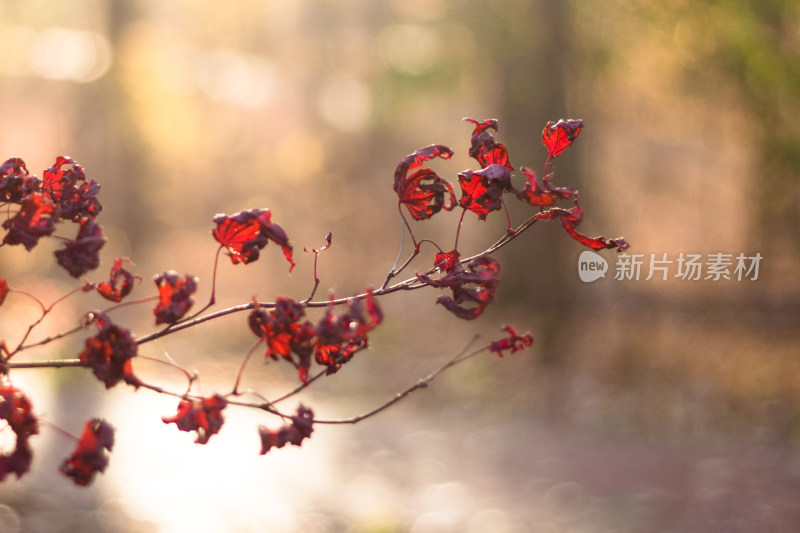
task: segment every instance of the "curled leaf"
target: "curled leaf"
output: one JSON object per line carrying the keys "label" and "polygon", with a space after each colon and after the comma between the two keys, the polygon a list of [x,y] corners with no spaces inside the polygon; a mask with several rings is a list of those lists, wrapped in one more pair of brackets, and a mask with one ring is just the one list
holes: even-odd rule
{"label": "curled leaf", "polygon": [[281,448],[287,444],[291,444],[295,446],[301,446],[302,441],[306,438],[310,437],[313,431],[313,412],[310,408],[306,408],[301,403],[296,410],[296,414],[291,417],[291,422],[282,426],[277,429],[270,429],[264,426],[259,426],[258,430],[261,440],[261,449],[260,454],[264,455],[273,447]]}
{"label": "curled leaf", "polygon": [[522,335],[517,335],[515,328],[509,325],[505,325],[502,329],[508,333],[506,337],[492,342],[489,348],[491,352],[496,353],[499,357],[503,357],[503,352],[506,351],[513,353],[524,349],[532,345],[534,340],[532,335],[529,332]]}
{"label": "curled leaf", "polygon": [[313,325],[308,321],[298,321],[305,315],[304,306],[290,298],[279,297],[276,302],[275,308],[269,311],[257,305],[249,315],[249,324],[252,331],[266,342],[265,356],[276,360],[280,357],[292,363],[298,371],[298,377],[306,383],[313,350],[312,342],[316,334]]}
{"label": "curled leaf", "polygon": [[621,237],[614,239],[608,239],[602,236],[594,237],[589,237],[577,231],[576,228],[582,220],[583,210],[577,205],[569,209],[557,208],[552,208],[536,214],[535,217],[540,220],[551,220],[559,218],[564,229],[573,239],[586,246],[595,250],[607,248],[617,248],[618,253],[629,248],[629,244]]}
{"label": "curled leaf", "polygon": [[116,258],[111,269],[109,280],[98,283],[96,289],[98,293],[106,299],[115,302],[120,302],[132,291],[134,280],[142,280],[129,271],[123,266],[131,262],[126,258]]}
{"label": "curled leaf", "polygon": [[40,189],[41,181],[35,176],[30,175],[23,160],[19,158],[11,158],[4,162],[0,167],[0,202],[9,202],[19,204],[25,196]]}
{"label": "curled leaf", "polygon": [[93,317],[99,330],[96,336],[86,339],[84,349],[79,355],[79,359],[83,367],[91,368],[95,377],[104,383],[107,390],[122,381],[137,388],[142,383],[133,373],[131,360],[137,355],[138,346],[130,331],[112,323],[109,317],[104,314],[98,314]]}
{"label": "curled leaf", "polygon": [[32,461],[32,452],[29,442],[30,437],[38,433],[38,420],[34,414],[32,404],[26,395],[19,389],[14,387],[5,376],[0,383],[0,420],[5,420],[9,427],[15,435],[16,441],[13,451],[7,454],[0,455],[0,482],[9,474],[14,474],[18,478],[29,471]]}
{"label": "curled leaf", "polygon": [[471,138],[471,146],[469,151],[469,155],[477,160],[483,169],[492,164],[498,164],[505,167],[510,172],[515,169],[510,163],[507,149],[503,144],[496,142],[494,136],[488,131],[489,129],[498,130],[497,119],[491,119],[480,122],[471,118],[464,118],[463,120],[469,122],[475,126]]}
{"label": "curled leaf", "polygon": [[29,251],[35,247],[41,237],[52,235],[55,230],[53,215],[55,208],[54,204],[41,193],[32,193],[23,198],[20,203],[22,208],[15,216],[3,222],[2,227],[8,231],[2,242],[9,245],[22,244]]}
{"label": "curled leaf", "polygon": [[159,302],[154,310],[157,325],[164,323],[171,324],[177,321],[185,315],[194,303],[191,295],[196,291],[198,279],[188,274],[181,276],[176,271],[166,271],[153,278],[159,293]]}
{"label": "curled leaf", "polygon": [[520,169],[527,180],[523,190],[516,193],[517,197],[531,205],[545,207],[554,205],[557,199],[578,199],[578,191],[566,187],[562,188],[556,187],[552,185],[551,181],[552,173],[547,173],[540,184],[535,172],[523,165]]}
{"label": "curled leaf", "polygon": [[450,210],[455,206],[455,198],[452,186],[431,169],[427,167],[420,168],[425,162],[436,157],[449,160],[453,153],[449,147],[442,145],[431,145],[420,149],[402,159],[396,168],[394,176],[394,190],[398,195],[400,203],[405,205],[412,217],[416,220],[423,220],[428,219],[443,209]]}
{"label": "curled leaf", "polygon": [[456,263],[452,271],[439,279],[433,279],[423,274],[416,274],[419,280],[431,286],[451,289],[453,296],[441,296],[437,299],[437,303],[442,305],[458,317],[466,319],[473,319],[478,317],[493,300],[496,289],[499,283],[500,262],[492,256],[484,255],[471,260],[465,269],[461,263]]}
{"label": "curled leaf", "polygon": [[317,337],[314,346],[314,355],[317,363],[327,367],[328,374],[335,373],[342,365],[351,360],[355,353],[367,347],[368,343],[367,334],[382,322],[382,312],[372,292],[368,291],[364,303],[358,299],[352,300],[349,309],[339,316],[333,312],[333,305],[329,306],[315,328]]}
{"label": "curled leaf", "polygon": [[103,234],[101,226],[92,219],[86,218],[81,220],[79,230],[75,240],[67,241],[64,248],[55,252],[57,263],[67,270],[71,276],[78,278],[90,270],[97,268],[100,263],[99,251],[105,244],[107,240]]}
{"label": "curled leaf", "polygon": [[114,443],[114,428],[104,420],[95,418],[86,422],[83,432],[73,453],[62,463],[60,470],[66,476],[71,478],[76,485],[87,486],[92,482],[96,473],[105,471],[109,461],[108,453],[112,450]]}
{"label": "curled leaf", "polygon": [[213,396],[200,399],[182,399],[179,403],[176,415],[169,417],[161,417],[164,423],[175,423],[179,430],[188,432],[197,431],[196,444],[206,444],[212,435],[218,433],[224,422],[222,411],[227,405],[226,399],[217,393]]}
{"label": "curled leaf", "polygon": [[43,172],[42,192],[57,206],[57,213],[60,218],[77,222],[84,218],[95,218],[103,208],[97,198],[100,188],[99,184],[93,179],[86,180],[83,168],[69,157],[58,156],[54,165]]}
{"label": "curled leaf", "polygon": [[246,264],[258,259],[260,250],[271,241],[280,246],[286,259],[290,264],[290,272],[295,266],[292,257],[293,249],[285,232],[281,227],[271,221],[271,213],[269,209],[252,209],[231,215],[221,214],[216,215],[213,220],[216,226],[212,231],[214,238],[226,248],[233,264],[241,263]]}

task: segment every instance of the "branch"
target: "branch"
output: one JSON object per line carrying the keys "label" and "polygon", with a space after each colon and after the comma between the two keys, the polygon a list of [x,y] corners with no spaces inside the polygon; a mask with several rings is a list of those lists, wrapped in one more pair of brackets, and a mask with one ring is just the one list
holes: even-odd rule
{"label": "branch", "polygon": [[420,379],[413,385],[407,389],[395,395],[392,399],[377,407],[369,411],[353,417],[344,419],[334,419],[330,420],[320,419],[314,419],[314,424],[354,424],[371,417],[380,413],[402,400],[413,392],[420,389],[426,388],[441,374],[450,368],[479,354],[490,349],[490,346],[484,346],[466,354],[466,351],[469,347],[478,337],[476,335],[467,345],[464,349],[442,366],[425,377]]}

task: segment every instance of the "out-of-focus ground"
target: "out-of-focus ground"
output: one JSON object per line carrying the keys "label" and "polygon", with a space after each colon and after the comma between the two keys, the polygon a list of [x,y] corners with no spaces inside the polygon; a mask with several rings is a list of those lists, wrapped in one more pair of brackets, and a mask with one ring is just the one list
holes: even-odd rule
{"label": "out-of-focus ground", "polygon": [[[580,188],[586,234],[625,237],[645,261],[640,279],[614,280],[618,257],[601,251],[610,266],[605,278],[586,284],[577,275],[580,246],[555,225],[540,224],[497,254],[503,266],[497,299],[479,321],[464,323],[434,304],[437,291],[418,291],[382,299],[386,320],[371,336],[371,349],[302,396],[321,418],[350,417],[379,404],[445,363],[478,333],[488,343],[506,322],[533,333],[537,343],[524,353],[470,360],[376,418],[354,425],[320,425],[301,448],[281,449],[259,457],[256,425],[279,423],[255,411],[227,409],[225,427],[204,447],[159,419],[175,411],[176,399],[146,391],[110,390],[78,370],[15,371],[10,378],[30,396],[40,417],[76,434],[87,417],[105,416],[118,430],[109,470],[84,490],[55,472],[73,444],[45,423],[34,440],[34,468],[22,479],[0,483],[0,531],[467,532],[637,532],[796,531],[800,526],[800,329],[798,234],[800,191],[800,10],[794,2],[551,2],[532,0],[455,1],[113,2],[87,0],[70,4],[0,1],[0,158],[21,157],[38,176],[61,155],[72,155],[102,187],[100,222],[109,238],[95,279],[102,279],[116,256],[129,256],[143,281],[135,295],[150,295],[151,275],[171,269],[200,276],[199,302],[207,298],[216,244],[209,234],[214,214],[267,206],[295,244],[296,269],[290,276],[278,248],[269,244],[251,266],[219,264],[217,307],[283,295],[305,298],[313,282],[312,257],[301,249],[319,247],[330,230],[334,245],[319,258],[320,292],[345,296],[382,283],[397,254],[401,232],[390,182],[400,158],[425,144],[447,143],[457,154],[434,167],[454,183],[457,172],[476,165],[466,156],[471,128],[460,117],[497,118],[513,164],[540,170],[546,154],[539,141],[544,122],[564,117],[582,118],[587,127],[557,162],[555,184]],[[143,346],[143,354],[199,370],[201,393],[229,389],[252,339],[241,314]],[[651,254],[675,261],[680,254],[762,255],[758,280],[683,280],[646,277]],[[31,251],[0,248],[0,277],[49,303],[77,285],[50,261],[53,246]],[[35,303],[11,293],[0,310],[0,338],[13,345],[38,312]],[[244,383],[272,395],[295,386],[292,369],[252,360]],[[69,329],[85,311],[105,304],[89,294],[66,300],[36,331],[42,337]],[[481,223],[468,216],[460,242],[464,255],[479,251],[506,231],[502,214]],[[458,213],[442,214],[414,228],[446,249],[452,241]],[[84,338],[77,336],[24,355],[30,359],[76,357]],[[142,377],[180,389],[182,376],[161,364],[136,361]],[[136,305],[115,314],[139,336],[152,331],[150,309]],[[510,215],[523,221],[528,210],[513,204]]]}

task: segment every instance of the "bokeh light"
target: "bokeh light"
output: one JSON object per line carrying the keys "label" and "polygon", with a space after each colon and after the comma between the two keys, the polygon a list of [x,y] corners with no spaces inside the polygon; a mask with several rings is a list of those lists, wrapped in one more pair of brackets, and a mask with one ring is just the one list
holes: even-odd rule
{"label": "bokeh light", "polygon": [[[175,1],[84,1],[62,4],[0,0],[0,156],[22,158],[37,176],[61,154],[74,157],[101,186],[101,223],[109,240],[92,280],[105,276],[115,256],[130,256],[140,298],[153,294],[152,275],[170,269],[199,276],[198,307],[208,298],[216,244],[210,234],[214,214],[268,207],[295,244],[296,269],[290,276],[278,246],[269,245],[254,265],[219,264],[216,308],[279,296],[306,297],[313,285],[313,253],[331,231],[333,246],[319,257],[320,297],[345,296],[382,283],[397,256],[402,234],[391,181],[398,160],[422,146],[439,142],[454,147],[453,159],[432,164],[448,180],[476,163],[467,156],[471,127],[460,118],[496,118],[514,166],[543,171],[542,127],[549,120],[581,117],[586,125],[575,145],[556,161],[554,183],[580,189],[585,234],[626,237],[634,254],[760,253],[764,258],[758,281],[614,280],[615,254],[601,252],[610,265],[605,278],[583,284],[575,272],[581,248],[556,225],[539,224],[497,255],[503,266],[497,300],[478,322],[460,322],[434,303],[438,294],[418,291],[382,301],[387,319],[371,338],[371,348],[302,397],[322,418],[351,417],[394,396],[462,350],[477,331],[486,342],[507,322],[537,338],[531,351],[461,365],[375,419],[352,426],[321,425],[305,443],[259,456],[256,426],[281,423],[263,412],[231,408],[224,429],[204,447],[160,418],[175,413],[176,398],[144,390],[111,389],[75,369],[13,372],[45,423],[33,441],[36,462],[29,476],[0,483],[0,532],[376,532],[796,531],[800,522],[797,464],[800,430],[800,371],[797,320],[800,315],[800,124],[800,7],[793,1],[693,2],[498,0]],[[185,389],[185,379],[168,361],[198,372],[201,392],[228,391],[253,340],[242,313],[144,346],[136,371],[171,389]],[[78,490],[56,472],[72,443],[53,425],[75,434],[89,416],[105,416],[119,431],[109,468],[89,489]],[[56,243],[28,253],[20,247],[0,246],[0,277],[49,306],[79,283],[51,265]],[[275,396],[296,386],[295,370],[256,353],[247,366],[246,386]],[[13,292],[0,309],[0,339],[12,347],[43,307],[32,298]],[[80,290],[33,330],[34,340],[74,328],[85,311],[106,305]],[[467,216],[459,242],[465,256],[476,253],[505,233],[505,219],[490,216],[486,223]],[[459,212],[414,224],[414,232],[450,249]],[[29,359],[75,358],[88,332],[23,353]],[[114,311],[139,336],[153,331],[152,311],[143,304]],[[527,217],[527,207],[508,201],[511,219]],[[425,246],[416,271],[432,261],[433,247]],[[0,450],[9,448],[12,434],[0,427]]]}

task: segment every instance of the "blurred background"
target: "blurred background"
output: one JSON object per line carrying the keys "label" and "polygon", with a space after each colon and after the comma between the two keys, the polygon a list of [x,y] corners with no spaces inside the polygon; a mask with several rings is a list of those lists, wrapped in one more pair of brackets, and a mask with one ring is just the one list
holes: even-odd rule
{"label": "blurred background", "polygon": [[[397,255],[401,234],[391,182],[400,158],[432,142],[454,147],[455,157],[432,165],[449,180],[476,163],[467,157],[471,127],[460,118],[496,119],[514,165],[542,169],[541,129],[549,119],[582,118],[586,129],[557,162],[554,184],[580,188],[586,234],[626,237],[633,253],[661,254],[762,254],[758,280],[750,280],[614,279],[615,252],[601,252],[611,265],[605,279],[583,284],[576,269],[581,248],[555,224],[540,224],[497,254],[503,266],[497,300],[477,322],[464,323],[435,304],[435,289],[381,299],[387,318],[371,337],[372,348],[299,398],[323,418],[350,417],[381,403],[445,363],[478,333],[488,343],[507,322],[537,338],[533,349],[503,358],[487,357],[464,364],[388,411],[356,426],[320,426],[303,446],[258,456],[257,424],[276,426],[278,421],[255,412],[227,409],[224,429],[204,447],[158,418],[175,413],[175,398],[119,387],[108,392],[90,376],[74,370],[15,371],[11,379],[30,396],[40,417],[76,435],[87,417],[105,416],[118,430],[109,470],[87,489],[77,489],[56,470],[74,444],[46,423],[33,441],[35,456],[30,474],[0,484],[0,532],[189,532],[513,532],[796,531],[800,526],[800,268],[800,122],[800,4],[786,0],[692,2],[497,0],[102,1],[46,2],[0,0],[0,160],[20,156],[39,177],[58,155],[71,155],[102,188],[100,221],[109,239],[92,279],[102,280],[115,257],[127,256],[143,280],[133,297],[153,295],[152,275],[171,269],[200,276],[199,305],[208,298],[216,244],[210,234],[213,215],[266,206],[293,241],[297,266],[291,276],[277,246],[266,246],[259,261],[243,267],[222,259],[217,279],[218,307],[283,295],[303,299],[313,286],[313,256],[302,249],[319,247],[331,231],[334,245],[319,258],[320,290],[346,296],[381,284]],[[252,339],[242,314],[143,346],[140,353],[200,372],[199,392],[228,391]],[[0,277],[50,303],[77,285],[53,263],[47,243],[30,252],[5,246],[0,255]],[[256,358],[249,364],[244,384],[274,398],[295,385],[294,369]],[[1,311],[0,338],[13,345],[39,312],[32,300],[11,293]],[[85,311],[105,305],[87,293],[64,301],[35,332],[38,339],[71,328]],[[477,253],[506,231],[502,214],[482,222],[467,216],[460,243],[463,255]],[[414,225],[417,237],[452,244],[458,212]],[[157,363],[137,362],[136,371],[149,381],[181,390],[183,375]],[[119,310],[114,316],[140,336],[154,330],[148,304]],[[81,334],[19,358],[75,358],[85,339]],[[510,214],[518,222],[530,211],[516,204]],[[432,249],[425,254],[412,268],[427,269]]]}

